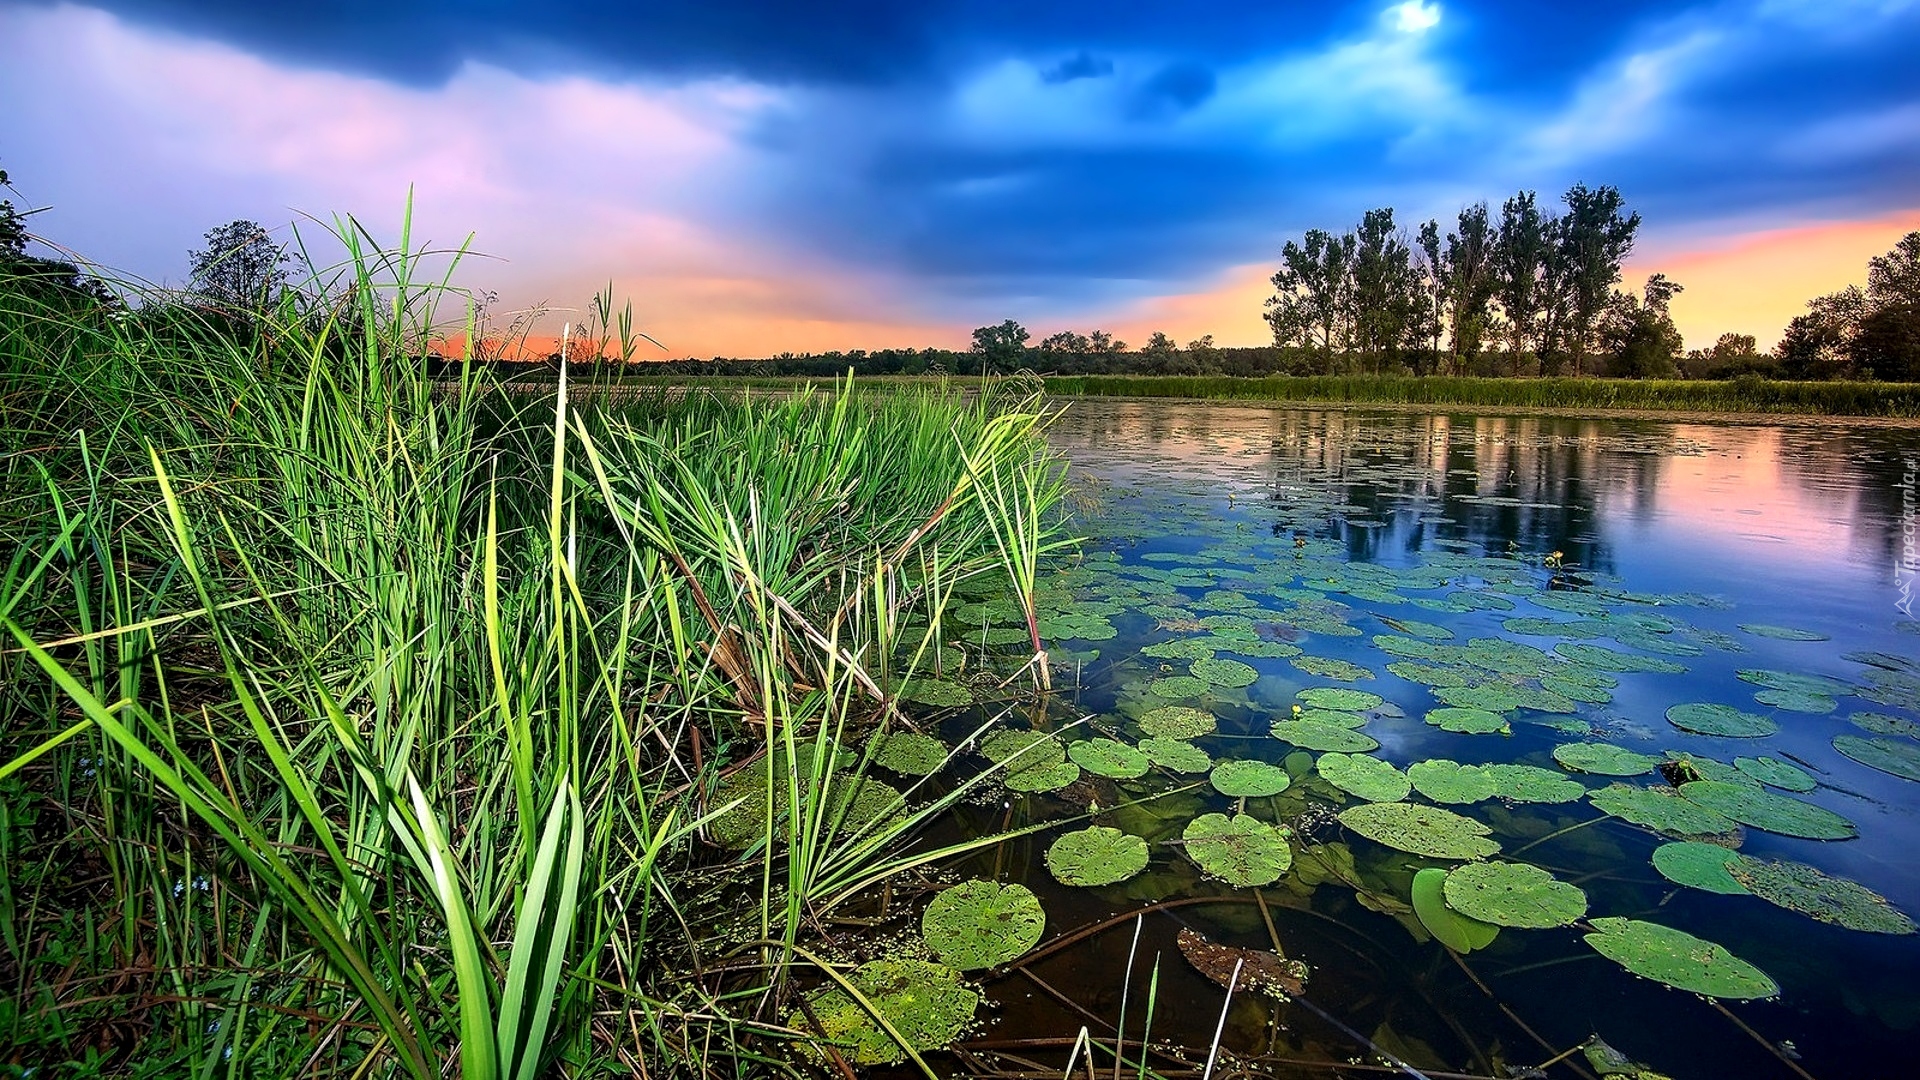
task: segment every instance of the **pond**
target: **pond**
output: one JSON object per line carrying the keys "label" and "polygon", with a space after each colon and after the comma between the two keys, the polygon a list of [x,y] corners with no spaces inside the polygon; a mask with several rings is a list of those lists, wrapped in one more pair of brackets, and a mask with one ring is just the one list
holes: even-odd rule
{"label": "pond", "polygon": [[[1046,940],[1110,924],[987,980],[990,1019],[966,1051],[1007,1070],[1060,1069],[1081,1026],[1109,1042],[1125,1001],[1127,1042],[1138,1044],[1157,960],[1151,1038],[1184,1046],[1198,1075],[1226,995],[1179,952],[1182,930],[1230,948],[1283,952],[1311,972],[1288,1004],[1239,986],[1219,1039],[1231,1067],[1284,1076],[1347,1075],[1521,1075],[1591,1036],[1670,1077],[1907,1077],[1920,1023],[1920,883],[1920,629],[1909,594],[1920,430],[1896,426],[1564,418],[1092,400],[1074,402],[1051,432],[1070,462],[1085,557],[1049,580],[1041,602],[1057,690],[1032,727],[1062,732],[1070,762],[1011,773],[1007,796],[965,814],[975,828],[1058,822],[986,852],[963,872],[1029,885],[1047,913]],[[1005,603],[979,597],[952,612],[976,639],[1010,640]],[[1535,1075],[1594,1075],[1584,1053]]]}

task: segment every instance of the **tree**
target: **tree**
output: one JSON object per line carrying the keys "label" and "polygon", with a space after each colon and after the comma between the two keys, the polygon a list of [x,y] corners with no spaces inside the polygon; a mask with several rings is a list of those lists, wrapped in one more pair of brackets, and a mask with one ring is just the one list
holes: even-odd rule
{"label": "tree", "polygon": [[1600,335],[1612,353],[1609,372],[1617,376],[1638,378],[1671,376],[1684,343],[1670,316],[1670,300],[1684,288],[1659,273],[1648,278],[1640,298],[1625,292],[1614,292],[1599,324]]}
{"label": "tree", "polygon": [[1092,352],[1110,355],[1124,352],[1127,347],[1127,343],[1121,340],[1115,340],[1107,331],[1096,329],[1090,332],[1089,344]]}
{"label": "tree", "polygon": [[1855,285],[1808,302],[1808,312],[1790,321],[1775,352],[1784,373],[1788,378],[1821,380],[1847,376],[1852,372],[1851,345],[1871,309],[1866,294]]}
{"label": "tree", "polygon": [[1900,304],[1920,307],[1920,231],[1914,231],[1903,237],[1887,255],[1873,257],[1869,261],[1867,298],[1877,308]]}
{"label": "tree", "polygon": [[1141,350],[1142,363],[1146,371],[1153,374],[1175,374],[1178,363],[1178,345],[1163,331],[1153,331],[1148,340]]}
{"label": "tree", "polygon": [[1589,190],[1584,184],[1575,184],[1564,196],[1567,212],[1559,218],[1557,234],[1558,278],[1564,287],[1566,343],[1571,346],[1576,377],[1581,373],[1582,362],[1590,346],[1599,317],[1608,305],[1614,285],[1620,281],[1621,265],[1630,252],[1641,218],[1637,212],[1623,216],[1624,198],[1611,185]]}
{"label": "tree", "polygon": [[1509,350],[1514,375],[1520,374],[1521,359],[1534,336],[1544,307],[1542,282],[1550,253],[1548,222],[1538,209],[1535,192],[1523,191],[1506,200],[1493,252],[1493,268],[1496,284],[1495,292],[1505,313],[1509,328]]}
{"label": "tree", "polygon": [[1376,373],[1383,359],[1397,363],[1416,323],[1417,294],[1410,249],[1403,233],[1396,227],[1391,207],[1366,211],[1356,234],[1351,234],[1351,286],[1347,293],[1354,346],[1375,360]]}
{"label": "tree", "polygon": [[277,301],[287,279],[284,265],[289,259],[284,249],[274,243],[266,229],[255,221],[237,220],[209,230],[203,235],[207,248],[189,252],[191,290],[208,303],[239,313],[259,313]]}
{"label": "tree", "polygon": [[1266,319],[1273,328],[1277,345],[1299,344],[1320,350],[1322,367],[1330,363],[1333,349],[1348,342],[1352,267],[1357,241],[1351,233],[1339,238],[1323,230],[1310,229],[1300,242],[1288,241],[1282,251],[1282,266],[1271,279],[1277,294],[1268,300]]}
{"label": "tree", "polygon": [[1449,342],[1451,350],[1463,366],[1472,365],[1494,329],[1492,303],[1499,288],[1496,263],[1500,238],[1491,220],[1487,205],[1483,202],[1461,209],[1455,229],[1447,235],[1444,264],[1446,277],[1444,292],[1449,301]]}
{"label": "tree", "polygon": [[1064,330],[1056,333],[1042,340],[1038,347],[1041,353],[1083,355],[1092,351],[1090,340],[1085,336],[1070,330]]}
{"label": "tree", "polygon": [[[0,200],[0,266],[6,266],[18,261],[24,256],[27,235],[24,222],[25,215],[17,211],[10,200]],[[0,188],[11,188],[10,179],[5,170],[0,170]]]}
{"label": "tree", "polygon": [[1189,364],[1197,374],[1208,374],[1220,372],[1223,368],[1224,355],[1220,349],[1215,345],[1213,335],[1207,334],[1188,343],[1186,348]]}
{"label": "tree", "polygon": [[1027,341],[1030,333],[1013,319],[1008,319],[998,326],[980,327],[973,331],[972,352],[979,357],[983,373],[991,373],[1013,371],[1024,365]]}

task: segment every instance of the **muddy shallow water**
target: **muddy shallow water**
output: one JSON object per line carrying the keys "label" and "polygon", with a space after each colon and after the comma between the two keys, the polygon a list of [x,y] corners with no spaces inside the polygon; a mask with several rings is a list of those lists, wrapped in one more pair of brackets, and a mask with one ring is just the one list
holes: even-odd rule
{"label": "muddy shallow water", "polygon": [[[1082,1024],[1110,1039],[1133,954],[1127,1040],[1138,1042],[1149,973],[1160,965],[1152,1036],[1205,1050],[1219,1021],[1224,992],[1195,973],[1173,945],[1183,927],[1236,947],[1283,950],[1313,968],[1301,999],[1285,1005],[1240,993],[1221,1039],[1234,1064],[1277,1075],[1328,1076],[1331,1061],[1479,1076],[1540,1064],[1590,1035],[1671,1077],[1907,1077],[1920,1037],[1920,940],[1902,914],[1920,914],[1920,783],[1897,774],[1920,748],[1920,626],[1908,609],[1920,431],[1889,427],[1463,415],[1162,402],[1076,400],[1051,431],[1071,465],[1087,559],[1055,580],[1046,599],[1061,690],[1034,727],[1069,728],[1066,739],[1141,740],[1141,717],[1170,704],[1214,715],[1218,730],[1190,740],[1214,760],[1269,761],[1292,777],[1279,796],[1229,799],[1202,772],[1099,778],[962,812],[960,829],[1060,818],[1062,825],[988,851],[971,870],[1032,886],[1047,910],[1047,939],[1149,906],[1136,947],[1130,919],[988,983],[989,1022],[972,1044],[1057,1069]],[[1319,774],[1325,728],[1286,727],[1303,689],[1348,688],[1379,699],[1337,723],[1365,737],[1348,749],[1418,777],[1405,801],[1468,817],[1498,849],[1491,862],[1537,866],[1579,893],[1585,913],[1561,926],[1501,926],[1492,942],[1463,956],[1435,941],[1410,903],[1414,873],[1463,865],[1377,843],[1338,817],[1364,802]],[[1603,918],[1658,924],[1718,945],[1777,984],[1777,997],[1716,1000],[1635,975],[1587,942]],[[1287,829],[1292,866],[1263,888],[1234,887],[1199,868],[1179,840],[1198,815],[1238,812]],[[1115,884],[1072,888],[1049,873],[1049,845],[1094,823],[1147,840],[1147,867]],[[1711,890],[1672,881],[1652,864],[1654,850],[1683,839],[1737,850],[1756,873],[1786,870],[1803,889]],[[1673,795],[1675,782],[1706,782],[1686,795],[1741,818],[1653,820],[1600,792],[1617,786]],[[1541,799],[1472,791],[1486,764],[1527,764],[1583,786]],[[1572,770],[1568,744],[1600,744],[1686,766],[1613,776]],[[1566,1062],[1544,1075],[1580,1075]]]}

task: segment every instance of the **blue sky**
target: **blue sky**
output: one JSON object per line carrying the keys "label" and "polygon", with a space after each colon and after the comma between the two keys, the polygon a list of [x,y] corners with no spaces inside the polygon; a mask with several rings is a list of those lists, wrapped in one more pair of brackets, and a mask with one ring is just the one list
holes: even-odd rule
{"label": "blue sky", "polygon": [[1864,259],[1920,223],[1920,3],[1789,0],[1588,5],[1449,2],[1290,4],[735,2],[526,4],[112,2],[87,6],[0,1],[0,159],[29,203],[54,205],[35,227],[91,259],[155,280],[178,279],[201,230],[239,216],[270,223],[351,211],[388,231],[412,185],[418,229],[496,257],[467,267],[462,280],[498,290],[508,308],[546,300],[559,318],[610,279],[677,354],[964,343],[968,327],[1012,316],[1039,332],[1105,325],[1139,341],[1149,327],[1257,344],[1260,299],[1281,242],[1309,226],[1348,227],[1370,206],[1393,205],[1407,224],[1529,187],[1552,196],[1576,181],[1617,185],[1646,220],[1633,271],[1665,270],[1690,287],[1678,313],[1693,345],[1726,328],[1772,337],[1803,298],[1862,277]]}

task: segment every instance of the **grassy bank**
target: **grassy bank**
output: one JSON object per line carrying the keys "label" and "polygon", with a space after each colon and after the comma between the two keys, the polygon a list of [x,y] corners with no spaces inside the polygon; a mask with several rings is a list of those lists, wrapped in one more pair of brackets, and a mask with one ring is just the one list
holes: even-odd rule
{"label": "grassy bank", "polygon": [[1071,396],[1165,397],[1295,402],[1324,402],[1786,414],[1920,418],[1920,383],[1792,382],[1751,379],[1716,381],[1547,378],[1533,379],[1389,376],[1319,376],[1248,378],[1208,376],[1058,376],[1045,379],[1048,393]]}
{"label": "grassy bank", "polygon": [[575,406],[563,384],[542,395],[496,393],[473,371],[449,394],[412,360],[441,332],[435,302],[463,309],[407,250],[373,251],[351,230],[355,257],[254,327],[192,309],[115,311],[0,291],[0,861],[0,1067],[79,1075],[492,1077],[751,1074],[798,1038],[791,986],[821,973],[815,959],[838,909],[917,858],[905,843],[958,792],[894,791],[833,750],[903,720],[895,694],[916,674],[946,664],[939,615],[954,588],[1018,595],[1031,586],[1061,486],[1034,398],[990,388],[965,400],[927,389],[868,395],[848,385],[770,400],[642,392]]}

